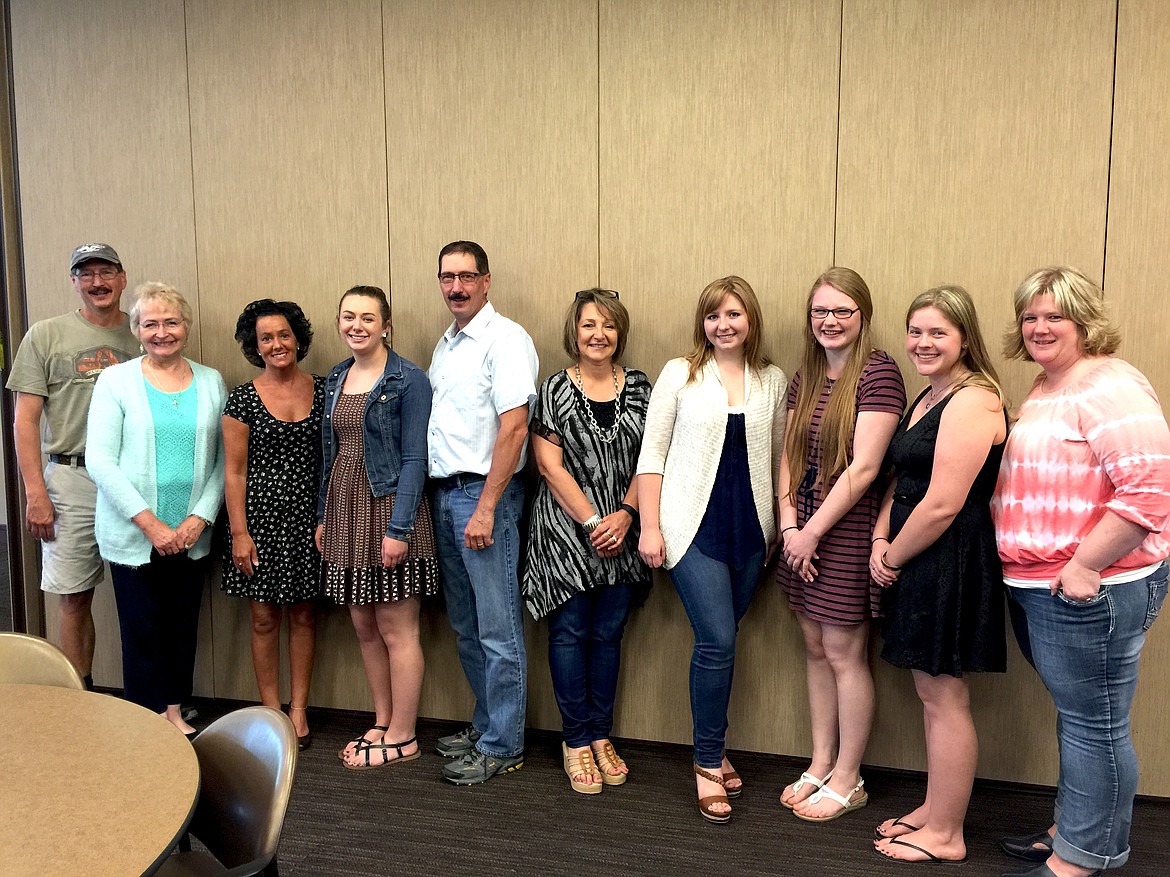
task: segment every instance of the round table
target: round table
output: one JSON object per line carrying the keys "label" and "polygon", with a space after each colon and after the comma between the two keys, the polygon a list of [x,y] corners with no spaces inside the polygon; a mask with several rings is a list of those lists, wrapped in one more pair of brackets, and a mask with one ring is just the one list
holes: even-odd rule
{"label": "round table", "polygon": [[161,716],[139,706],[108,695],[43,685],[0,684],[0,870],[8,875],[84,874],[93,877],[153,874],[190,822],[199,791],[199,766],[193,748],[181,732]]}

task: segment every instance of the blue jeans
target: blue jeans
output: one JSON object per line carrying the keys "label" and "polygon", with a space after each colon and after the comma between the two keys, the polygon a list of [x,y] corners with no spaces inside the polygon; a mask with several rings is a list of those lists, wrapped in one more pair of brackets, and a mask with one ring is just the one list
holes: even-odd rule
{"label": "blue jeans", "polygon": [[514,477],[496,505],[491,547],[473,551],[464,546],[464,529],[475,510],[484,485],[482,481],[436,490],[434,507],[436,544],[449,620],[456,635],[460,661],[476,701],[471,724],[483,734],[475,746],[481,753],[502,758],[523,754],[526,711],[526,659],[518,573],[520,551],[519,524],[523,508],[523,487]]}
{"label": "blue jeans", "polygon": [[1057,790],[1055,852],[1070,863],[1093,869],[1119,868],[1129,858],[1129,836],[1139,768],[1130,737],[1130,712],[1137,684],[1140,654],[1148,629],[1157,616],[1167,592],[1167,567],[1164,563],[1145,579],[1103,587],[1091,602],[1073,603],[1044,589],[1009,588],[1016,622],[1022,609],[1024,623],[1015,625],[1021,645],[1053,698],[1057,710],[1060,771]]}
{"label": "blue jeans", "polygon": [[755,592],[764,558],[764,550],[753,556],[740,570],[705,556],[693,545],[669,572],[692,626],[695,641],[690,668],[690,694],[693,722],[694,760],[699,766],[709,770],[721,768],[724,751],[728,709],[734,668],[736,637],[739,623],[746,611]]}
{"label": "blue jeans", "polygon": [[549,660],[554,692],[562,716],[564,741],[569,747],[579,748],[609,737],[613,723],[613,714],[620,663],[621,642],[631,605],[631,591],[627,584],[601,586],[575,595],[549,615]]}

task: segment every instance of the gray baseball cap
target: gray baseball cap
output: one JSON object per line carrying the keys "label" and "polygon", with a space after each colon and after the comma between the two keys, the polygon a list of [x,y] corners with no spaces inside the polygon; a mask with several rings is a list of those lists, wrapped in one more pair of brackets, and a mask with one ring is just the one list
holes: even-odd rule
{"label": "gray baseball cap", "polygon": [[117,253],[110,245],[103,243],[89,243],[80,245],[73,250],[70,262],[70,271],[74,270],[78,265],[90,260],[98,259],[121,266],[121,260]]}

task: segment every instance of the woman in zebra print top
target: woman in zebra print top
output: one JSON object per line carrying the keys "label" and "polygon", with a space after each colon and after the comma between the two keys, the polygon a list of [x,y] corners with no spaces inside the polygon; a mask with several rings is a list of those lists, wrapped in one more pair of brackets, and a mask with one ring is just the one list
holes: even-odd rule
{"label": "woman in zebra print top", "polygon": [[624,784],[629,770],[610,742],[622,637],[631,606],[645,597],[651,575],[638,556],[637,497],[633,480],[651,388],[645,373],[618,365],[628,335],[629,317],[616,292],[594,288],[578,292],[566,316],[563,342],[573,364],[549,377],[541,387],[531,426],[533,455],[542,478],[533,507],[523,584],[525,601],[534,618],[549,617],[549,658],[555,695],[562,714],[564,767],[574,790],[586,794],[600,793],[604,786]]}

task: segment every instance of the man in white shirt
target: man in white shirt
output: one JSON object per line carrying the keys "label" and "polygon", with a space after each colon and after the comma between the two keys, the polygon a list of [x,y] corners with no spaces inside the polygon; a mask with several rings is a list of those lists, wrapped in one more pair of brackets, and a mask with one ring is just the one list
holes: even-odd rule
{"label": "man in white shirt", "polygon": [[444,779],[463,786],[522,768],[526,711],[526,661],[518,573],[523,487],[514,476],[524,465],[529,413],[535,399],[538,359],[532,340],[521,326],[497,313],[488,300],[491,279],[486,251],[473,241],[454,241],[440,250],[439,288],[454,320],[435,347],[428,375],[434,393],[428,432],[429,473],[433,484],[436,539],[449,619],[457,637],[460,660],[476,701],[471,726],[438,741],[437,752],[455,759],[443,768]]}

